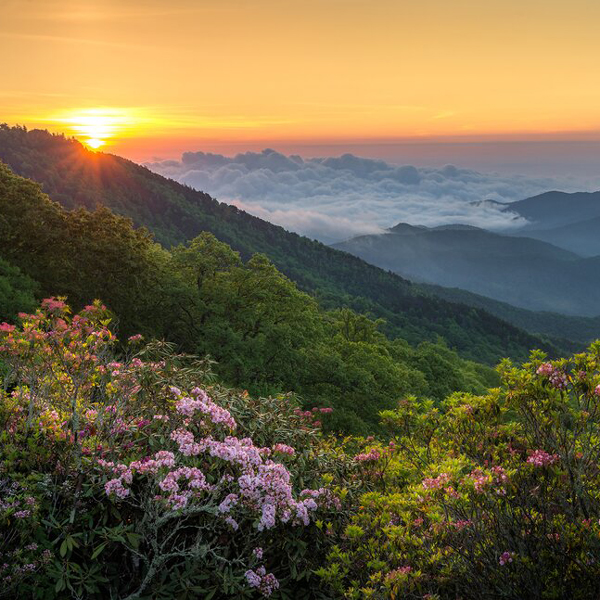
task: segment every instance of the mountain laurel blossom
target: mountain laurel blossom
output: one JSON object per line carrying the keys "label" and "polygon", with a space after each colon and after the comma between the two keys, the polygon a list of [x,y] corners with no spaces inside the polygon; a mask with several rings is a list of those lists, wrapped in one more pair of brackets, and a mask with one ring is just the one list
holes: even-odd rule
{"label": "mountain laurel blossom", "polygon": [[469,474],[469,477],[473,482],[474,487],[476,492],[480,494],[485,492],[486,488],[491,482],[490,476],[485,474],[481,470],[477,469]]}
{"label": "mountain laurel blossom", "polygon": [[407,576],[412,572],[412,567],[407,565],[408,566],[403,566],[389,572],[385,577],[385,581],[389,584],[393,583],[397,580]]}
{"label": "mountain laurel blossom", "polygon": [[567,388],[568,384],[568,379],[566,373],[556,370],[549,377],[550,384],[555,388],[563,390]]}
{"label": "mountain laurel blossom", "polygon": [[373,449],[367,453],[362,453],[355,456],[354,460],[358,462],[373,462],[378,461],[381,457],[381,453],[377,449]]}
{"label": "mountain laurel blossom", "polygon": [[[318,498],[328,505],[335,504],[324,489],[302,491],[299,498],[294,497],[290,473],[284,465],[270,459],[271,449],[255,446],[251,439],[228,436],[221,441],[209,435],[197,438],[191,430],[185,427],[180,427],[171,432],[170,437],[178,447],[179,456],[172,452],[165,450],[127,465],[98,460],[98,465],[114,473],[114,477],[105,484],[106,493],[122,500],[130,494],[129,486],[135,474],[155,476],[155,482],[160,491],[158,499],[174,510],[182,509],[203,494],[212,494],[216,501],[221,493],[228,492],[218,505],[218,510],[228,525],[235,529],[239,526],[231,512],[239,506],[249,509],[258,517],[257,529],[261,531],[274,528],[278,522],[309,526],[311,516],[318,508]],[[229,429],[235,429],[236,425],[230,413],[212,401],[202,389],[194,388],[188,397],[177,388],[172,387],[170,391],[176,398],[175,409],[191,427],[195,412],[206,414],[214,425],[224,424]],[[196,467],[178,466],[180,460],[201,455],[226,463],[238,471],[236,478],[231,473],[217,485],[208,484],[204,473]],[[290,456],[295,454],[295,449],[285,444],[274,444],[273,451]],[[374,450],[369,455],[379,457],[378,451]]]}
{"label": "mountain laurel blossom", "polygon": [[554,366],[550,363],[543,363],[537,368],[536,373],[539,375],[543,376],[547,376],[551,375],[554,371]]}
{"label": "mountain laurel blossom", "polygon": [[294,448],[282,443],[278,443],[273,446],[273,450],[274,452],[278,452],[282,454],[292,455],[296,454]]}
{"label": "mountain laurel blossom", "polygon": [[568,378],[565,372],[557,368],[551,363],[543,363],[537,368],[536,373],[541,376],[548,377],[551,386],[557,389],[563,390],[567,388],[568,384]]}
{"label": "mountain laurel blossom", "polygon": [[425,478],[422,482],[423,487],[427,489],[440,489],[444,487],[450,480],[450,475],[447,473],[442,473],[435,478]]}
{"label": "mountain laurel blossom", "polygon": [[[182,390],[164,381],[188,381],[196,372],[178,368],[183,361],[145,360],[146,349],[133,357],[130,350],[115,360],[116,339],[108,327],[110,317],[98,302],[73,317],[62,299],[50,298],[34,315],[21,314],[22,326],[0,324],[0,351],[2,358],[18,375],[17,384],[1,394],[12,411],[6,428],[10,436],[19,427],[34,428],[65,453],[53,468],[68,482],[76,475],[89,475],[91,480],[82,482],[94,491],[99,485],[104,501],[99,503],[103,512],[122,502],[119,512],[127,526],[141,513],[166,532],[159,552],[178,557],[197,556],[195,531],[211,527],[211,544],[238,565],[235,587],[251,585],[255,592],[269,597],[281,584],[263,565],[263,550],[255,543],[262,538],[280,548],[279,539],[321,536],[320,527],[302,533],[289,531],[291,527],[309,526],[319,508],[341,508],[341,499],[328,488],[295,490],[293,478],[297,472],[299,481],[320,481],[321,464],[306,451],[305,439],[317,440],[315,419],[309,417],[294,431],[300,420],[293,413],[293,405],[286,406],[280,420],[272,417],[278,397],[252,400],[259,419],[269,410],[269,426],[248,427],[259,435],[265,446],[257,445],[250,437],[236,436],[235,409],[246,417],[247,395],[231,394],[215,384],[213,398],[202,388],[180,383]],[[30,505],[23,492],[16,501],[3,493],[0,479],[0,513],[24,532],[41,511],[32,496]],[[43,562],[25,554],[18,569],[33,571]],[[17,551],[37,552],[38,546],[25,537]],[[89,526],[98,527],[96,503],[90,500]],[[117,562],[130,551],[124,548],[114,555]],[[282,524],[281,531],[261,535],[256,532],[271,530]],[[289,460],[297,454],[301,447],[305,460]],[[311,415],[332,412],[326,408],[311,411]],[[8,576],[0,563],[0,581]],[[137,343],[143,338],[133,335],[128,341]],[[309,563],[303,552],[298,560]],[[171,541],[170,532],[181,532]]]}
{"label": "mountain laurel blossom", "polygon": [[211,400],[204,390],[197,387],[191,391],[190,397],[182,396],[180,391],[176,388],[170,388],[178,398],[176,405],[176,409],[179,414],[191,417],[198,411],[207,415],[214,424],[224,424],[231,430],[235,430],[236,424],[229,411],[219,406]]}
{"label": "mountain laurel blossom", "polygon": [[553,464],[559,461],[559,456],[555,454],[550,454],[544,451],[539,449],[532,452],[530,456],[528,457],[527,462],[537,467],[545,467]]}
{"label": "mountain laurel blossom", "polygon": [[250,570],[246,571],[245,576],[250,587],[255,588],[265,597],[269,597],[275,590],[279,588],[279,582],[271,572],[267,574],[264,566],[256,568],[256,571]]}

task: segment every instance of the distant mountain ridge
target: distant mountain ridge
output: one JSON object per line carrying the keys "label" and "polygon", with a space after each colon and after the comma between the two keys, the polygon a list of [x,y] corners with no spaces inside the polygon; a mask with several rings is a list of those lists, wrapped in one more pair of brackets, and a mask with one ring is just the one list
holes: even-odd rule
{"label": "distant mountain ridge", "polygon": [[600,259],[594,258],[585,259],[574,253],[543,241],[526,237],[512,237],[469,226],[445,226],[434,228],[415,227],[403,223],[394,226],[385,234],[360,236],[333,246],[338,249],[352,253],[371,263],[392,271],[415,281],[462,289],[526,309],[592,317],[600,314]]}
{"label": "distant mountain ridge", "polygon": [[510,234],[516,236],[524,236],[542,240],[586,257],[600,256],[600,192],[583,192],[569,193],[552,191],[529,198],[508,204],[506,208],[526,220],[525,224]]}
{"label": "distant mountain ridge", "polygon": [[522,231],[535,230],[546,230],[600,217],[600,192],[580,192],[570,193],[555,191],[552,191],[508,204],[510,210],[527,219],[528,224],[523,227]]}
{"label": "distant mountain ridge", "polygon": [[549,242],[585,257],[591,257],[600,255],[600,217],[596,217],[549,229],[533,230],[524,230],[515,232],[514,235],[522,235]]}

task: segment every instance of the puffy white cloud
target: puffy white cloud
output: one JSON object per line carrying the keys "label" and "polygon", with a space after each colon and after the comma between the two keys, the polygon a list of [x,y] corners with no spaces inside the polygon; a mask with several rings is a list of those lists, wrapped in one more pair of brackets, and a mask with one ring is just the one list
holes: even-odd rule
{"label": "puffy white cloud", "polygon": [[337,157],[304,159],[296,155],[286,156],[270,148],[260,152],[244,152],[233,157],[201,152],[186,152],[180,162],[172,160],[145,164],[148,168],[210,194],[220,200],[234,204],[253,214],[297,232],[329,243],[364,233],[373,233],[401,222],[434,226],[458,222],[498,230],[514,228],[524,223],[516,215],[498,204],[521,199],[552,189],[574,191],[586,188],[572,181],[480,172],[450,165],[439,168],[392,165],[386,162],[347,154]]}

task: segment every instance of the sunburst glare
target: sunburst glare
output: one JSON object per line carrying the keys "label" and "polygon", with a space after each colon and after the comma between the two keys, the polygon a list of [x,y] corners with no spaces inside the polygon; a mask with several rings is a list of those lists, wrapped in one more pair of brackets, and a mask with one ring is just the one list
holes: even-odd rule
{"label": "sunburst glare", "polygon": [[67,124],[73,135],[89,147],[95,150],[106,145],[120,136],[135,123],[135,118],[128,110],[120,109],[93,108],[73,111],[56,119],[61,122]]}

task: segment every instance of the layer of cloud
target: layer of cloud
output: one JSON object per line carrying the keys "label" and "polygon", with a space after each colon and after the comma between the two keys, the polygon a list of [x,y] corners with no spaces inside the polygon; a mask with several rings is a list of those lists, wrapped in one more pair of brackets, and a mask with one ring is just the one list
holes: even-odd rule
{"label": "layer of cloud", "polygon": [[383,161],[363,158],[348,154],[337,157],[304,159],[296,155],[288,156],[267,148],[260,153],[248,152],[229,157],[218,154],[199,152],[184,153],[180,161],[170,160],[145,164],[152,170],[210,194],[221,201],[232,203],[253,214],[297,232],[330,243],[361,234],[377,232],[401,222],[430,226],[461,223],[497,230],[516,228],[524,223],[516,215],[496,204],[522,199],[552,189],[573,191],[584,188],[573,183],[549,178],[536,178],[485,173],[449,165],[439,168],[392,165]]}

